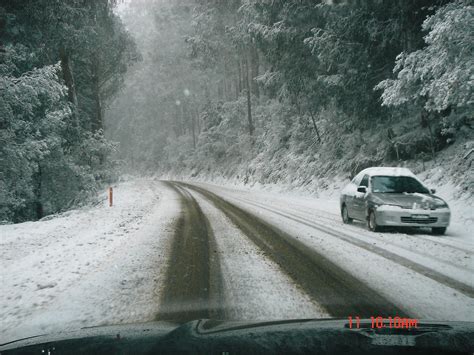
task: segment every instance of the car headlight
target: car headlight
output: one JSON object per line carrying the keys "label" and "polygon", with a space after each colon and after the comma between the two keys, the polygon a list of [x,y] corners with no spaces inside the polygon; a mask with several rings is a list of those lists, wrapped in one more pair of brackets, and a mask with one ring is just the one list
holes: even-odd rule
{"label": "car headlight", "polygon": [[447,208],[448,206],[446,202],[442,200],[437,200],[439,199],[435,200],[435,204],[434,202],[436,208]]}

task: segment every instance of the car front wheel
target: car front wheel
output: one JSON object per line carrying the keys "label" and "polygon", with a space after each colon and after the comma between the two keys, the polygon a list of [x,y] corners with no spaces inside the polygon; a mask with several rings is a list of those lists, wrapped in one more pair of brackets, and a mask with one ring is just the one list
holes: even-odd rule
{"label": "car front wheel", "polygon": [[369,214],[367,222],[368,222],[368,229],[373,232],[378,232],[381,230],[380,226],[377,225],[376,219],[374,211],[370,211]]}
{"label": "car front wheel", "polygon": [[348,212],[348,210],[345,204],[344,206],[343,204],[342,208],[341,213],[343,221],[343,223],[348,224],[352,223],[353,221],[353,219],[349,217]]}
{"label": "car front wheel", "polygon": [[432,234],[437,235],[444,235],[446,231],[447,228],[445,227],[433,227],[432,230]]}

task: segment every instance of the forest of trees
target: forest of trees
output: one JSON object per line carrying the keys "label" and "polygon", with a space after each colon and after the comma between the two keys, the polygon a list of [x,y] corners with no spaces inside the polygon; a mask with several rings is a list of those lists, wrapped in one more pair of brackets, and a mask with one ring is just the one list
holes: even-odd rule
{"label": "forest of trees", "polygon": [[0,222],[15,222],[38,219],[46,215],[64,210],[84,200],[106,182],[114,178],[113,160],[107,158],[115,148],[114,144],[103,137],[103,117],[105,109],[122,84],[127,67],[137,59],[138,54],[134,42],[113,10],[115,3],[111,0],[13,0],[0,3]]}
{"label": "forest of trees", "polygon": [[467,0],[327,1],[303,0],[157,0],[152,2],[132,1],[126,10],[124,20],[133,33],[139,33],[138,47],[145,57],[129,74],[126,88],[110,110],[110,137],[121,143],[120,156],[131,171],[169,172],[195,176],[217,175],[266,183],[298,178],[298,184],[304,184],[315,177],[359,170],[366,166],[414,159],[431,160],[441,150],[458,140],[473,139],[474,11],[472,2]]}
{"label": "forest of trees", "polygon": [[179,174],[195,176],[221,176],[267,183],[292,181],[302,185],[319,177],[355,172],[366,166],[412,160],[431,160],[439,152],[455,142],[472,139],[474,103],[474,7],[471,0],[353,0],[128,0],[117,3],[113,0],[2,0],[0,16],[0,221],[20,221],[34,219],[72,207],[114,177],[115,171]]}

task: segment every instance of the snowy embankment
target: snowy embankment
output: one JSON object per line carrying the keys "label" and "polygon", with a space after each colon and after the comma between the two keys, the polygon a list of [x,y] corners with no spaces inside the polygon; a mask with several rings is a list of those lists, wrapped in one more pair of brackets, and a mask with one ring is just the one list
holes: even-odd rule
{"label": "snowy embankment", "polygon": [[157,310],[157,291],[162,280],[172,229],[170,225],[179,212],[179,205],[175,195],[160,187],[160,182],[146,180],[136,180],[119,184],[114,189],[114,206],[109,208],[105,193],[101,198],[99,205],[72,211],[42,221],[0,226],[1,291],[0,296],[0,343],[12,339],[72,328],[102,324],[153,320]]}

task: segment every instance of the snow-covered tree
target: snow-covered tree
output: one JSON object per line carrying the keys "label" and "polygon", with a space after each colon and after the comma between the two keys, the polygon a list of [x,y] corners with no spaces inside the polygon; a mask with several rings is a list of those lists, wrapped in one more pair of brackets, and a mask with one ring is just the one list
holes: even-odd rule
{"label": "snow-covered tree", "polygon": [[406,103],[412,103],[421,102],[426,110],[439,112],[451,108],[461,108],[474,107],[474,7],[471,1],[460,0],[440,8],[434,15],[427,18],[423,24],[423,30],[429,32],[425,37],[426,47],[410,53],[403,52],[397,57],[394,69],[397,79],[386,79],[376,86],[376,89],[383,89],[382,97],[384,105],[400,105]]}
{"label": "snow-covered tree", "polygon": [[100,0],[94,2],[78,0],[19,0],[2,2],[0,6],[0,221],[21,221],[41,218],[45,215],[61,211],[82,200],[111,177],[113,163],[107,157],[113,149],[113,144],[104,140],[102,128],[102,113],[105,103],[117,92],[127,67],[134,58],[133,44],[119,19],[113,12],[114,1]]}

